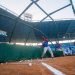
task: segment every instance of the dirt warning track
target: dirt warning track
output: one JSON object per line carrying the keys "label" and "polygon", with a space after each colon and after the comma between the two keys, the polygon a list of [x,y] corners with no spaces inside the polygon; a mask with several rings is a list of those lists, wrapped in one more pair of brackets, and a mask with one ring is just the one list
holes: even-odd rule
{"label": "dirt warning track", "polygon": [[[64,56],[66,57],[62,57],[52,58],[54,59],[50,58],[44,58],[43,60],[39,59],[41,60],[38,59],[36,60],[26,61],[14,62],[8,63],[0,64],[0,75],[55,75],[53,72],[46,67],[41,64],[44,63],[45,63],[50,66],[62,72],[63,74],[68,75],[75,75],[75,56]],[[29,65],[30,62],[31,65]]]}

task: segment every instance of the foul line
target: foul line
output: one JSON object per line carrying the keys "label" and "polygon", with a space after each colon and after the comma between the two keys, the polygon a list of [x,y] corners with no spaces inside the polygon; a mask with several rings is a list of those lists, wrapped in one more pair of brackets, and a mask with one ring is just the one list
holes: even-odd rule
{"label": "foul line", "polygon": [[58,70],[47,64],[43,62],[42,61],[42,65],[48,69],[48,70],[53,71],[51,72],[55,75],[67,75]]}

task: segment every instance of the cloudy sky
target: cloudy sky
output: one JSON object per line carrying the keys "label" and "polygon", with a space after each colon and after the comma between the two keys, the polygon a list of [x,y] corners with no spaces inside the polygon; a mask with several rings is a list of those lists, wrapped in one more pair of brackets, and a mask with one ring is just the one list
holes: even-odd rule
{"label": "cloudy sky", "polygon": [[[16,13],[19,15],[31,2],[31,0],[0,0],[0,5],[1,5]],[[37,2],[48,14],[64,6],[70,3],[69,1],[71,0],[40,0]],[[66,8],[50,16],[54,18],[52,19],[58,19],[71,18],[75,19],[75,17],[73,13],[72,8],[71,6],[70,6]],[[33,17],[32,20],[39,20],[43,19],[46,15],[34,4],[26,11],[26,13],[30,13]],[[73,0],[74,8],[75,6],[75,0]],[[48,17],[47,19],[49,19]]]}

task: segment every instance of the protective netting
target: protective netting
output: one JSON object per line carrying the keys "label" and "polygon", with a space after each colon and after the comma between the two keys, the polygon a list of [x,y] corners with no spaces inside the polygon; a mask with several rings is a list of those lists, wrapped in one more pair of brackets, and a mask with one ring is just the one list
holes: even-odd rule
{"label": "protective netting", "polygon": [[[64,39],[62,38],[67,36],[67,40],[68,39],[73,37],[74,39],[75,29],[75,25],[74,27],[75,20],[72,19],[75,19],[74,4],[75,3],[71,0],[70,1],[68,0],[51,0],[53,1],[45,0],[28,0],[26,3],[25,8],[24,10],[24,5],[21,5],[20,8],[22,8],[21,13],[20,11],[18,16],[16,16],[18,17],[14,16],[13,12],[12,14],[8,11],[2,8],[0,8],[0,29],[6,31],[8,36],[7,37],[6,41],[12,42],[10,41],[17,42],[25,42],[23,43],[30,42],[38,42],[42,41],[41,35],[42,36],[44,36],[48,38],[49,39],[53,40],[60,39]],[[24,20],[26,19],[23,19],[25,13],[30,13],[32,16],[33,17],[32,20],[40,20],[40,22],[28,22]],[[55,20],[58,19],[64,19],[66,18],[70,18],[69,20],[57,21]],[[15,8],[17,9],[17,5],[15,5],[14,2],[16,1],[12,1],[12,4],[14,4]],[[5,2],[1,2],[1,4],[5,3],[5,4],[9,2],[11,3],[9,0]],[[47,22],[41,22],[43,21],[46,20],[46,21]],[[14,9],[12,8],[11,8],[12,10]],[[48,22],[47,19],[49,20]],[[9,5],[8,6],[9,8]]]}

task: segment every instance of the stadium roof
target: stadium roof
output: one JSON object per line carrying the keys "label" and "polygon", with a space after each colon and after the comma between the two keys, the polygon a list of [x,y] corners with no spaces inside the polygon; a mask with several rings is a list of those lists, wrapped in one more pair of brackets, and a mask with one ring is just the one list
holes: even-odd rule
{"label": "stadium roof", "polygon": [[[18,8],[16,8],[18,3],[13,3],[16,1],[14,0],[12,2],[9,0],[5,0],[7,1],[1,1],[0,4],[1,2],[0,11],[0,30],[1,30],[7,33],[6,35],[7,35],[6,39],[2,39],[3,41],[5,40],[11,42],[11,41],[20,42],[37,42],[41,41],[41,36],[44,36],[48,38],[49,39],[53,40],[60,39],[64,39],[63,37],[65,37],[65,39],[71,39],[69,38],[74,39],[75,39],[75,15],[74,2],[71,1],[73,0],[51,0],[53,1],[47,0],[26,0],[26,1],[24,0],[22,1],[25,1],[26,5],[22,8],[21,6],[23,5],[19,5],[22,3],[19,3]],[[39,20],[40,22],[29,22],[26,21],[21,19],[22,18],[23,18],[24,13],[28,13],[32,14],[33,18],[32,19],[33,21],[35,20]],[[15,12],[19,15],[17,15],[14,13],[9,11],[12,10],[13,11],[17,11]],[[56,21],[56,19],[59,19],[59,21]],[[23,3],[25,3],[21,1],[23,0],[20,1]],[[17,10],[14,10],[12,9],[16,9]],[[19,9],[20,11],[18,14]],[[12,6],[12,8],[11,10],[11,6]],[[10,10],[8,10],[9,9],[10,7]],[[66,20],[61,20],[64,19]],[[4,6],[6,7],[3,7]]]}

